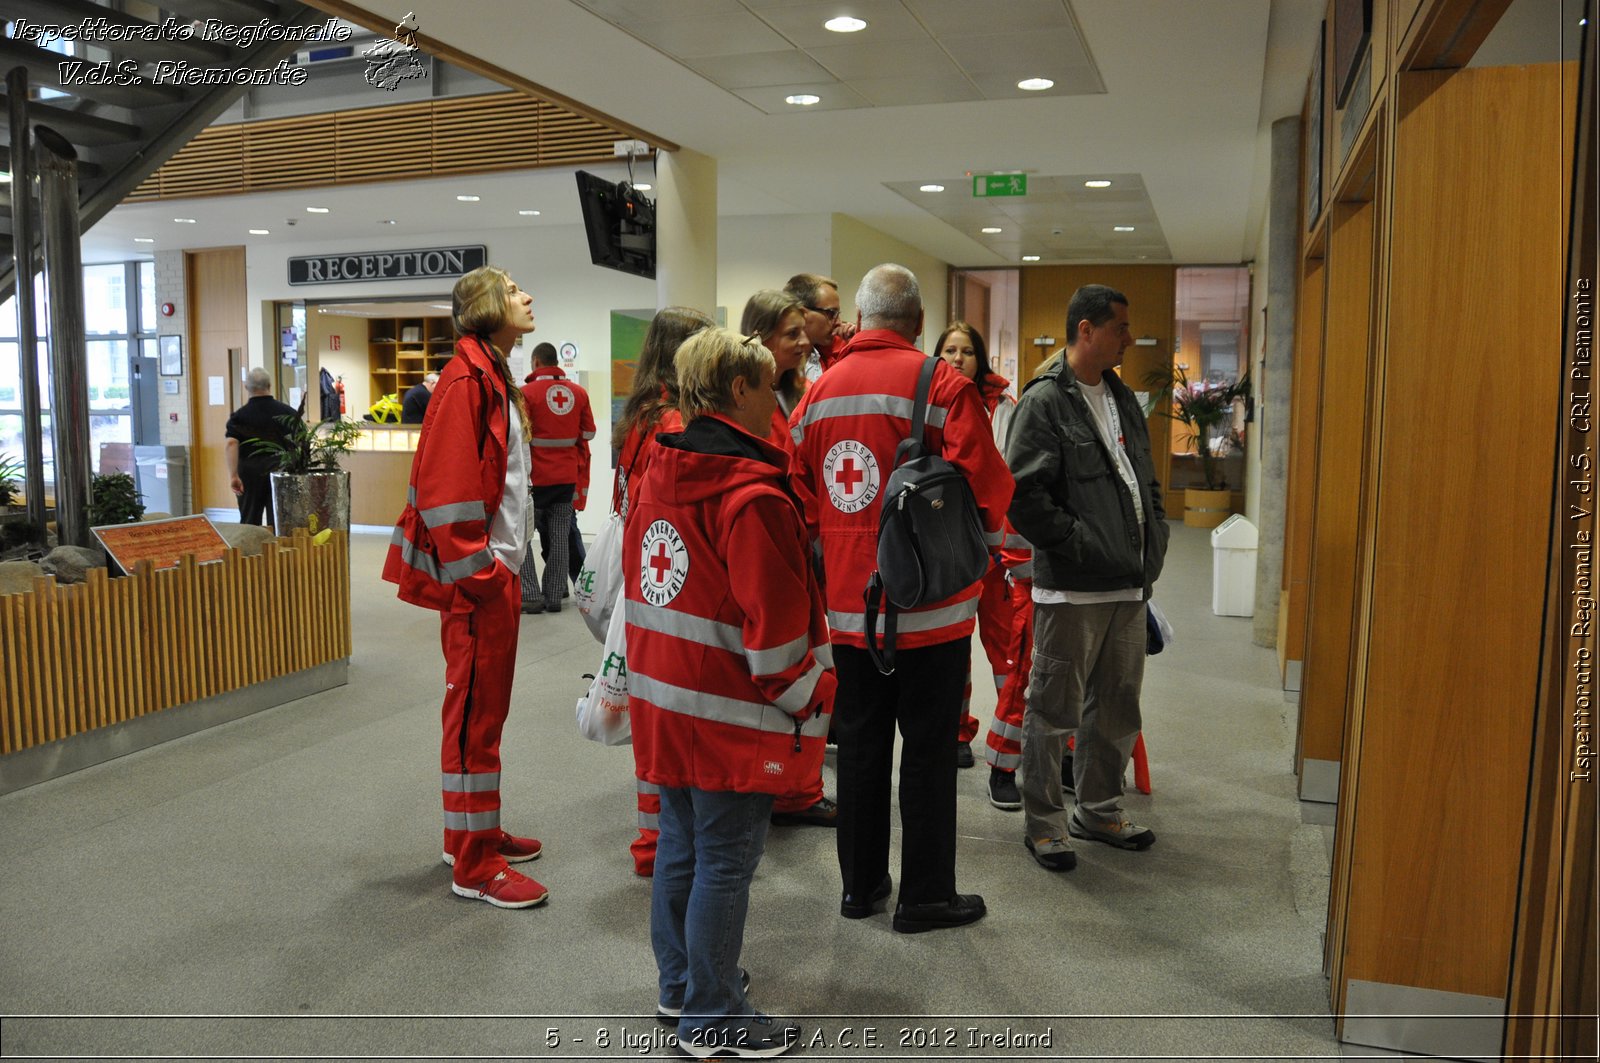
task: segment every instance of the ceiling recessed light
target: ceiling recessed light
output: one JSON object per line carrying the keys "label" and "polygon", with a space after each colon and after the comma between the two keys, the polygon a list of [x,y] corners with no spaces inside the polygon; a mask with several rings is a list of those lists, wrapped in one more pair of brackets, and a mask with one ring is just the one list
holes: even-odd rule
{"label": "ceiling recessed light", "polygon": [[830,31],[841,33],[852,33],[865,29],[868,23],[864,20],[850,16],[840,16],[827,20],[823,26]]}
{"label": "ceiling recessed light", "polygon": [[394,219],[380,219],[376,224],[391,225],[396,225],[397,221]]}
{"label": "ceiling recessed light", "polygon": [[465,202],[476,202],[480,201],[480,197],[476,195],[464,194],[460,194],[455,197],[458,201]]}
{"label": "ceiling recessed light", "polygon": [[154,238],[133,238],[133,242],[150,244],[148,243],[154,243]]}
{"label": "ceiling recessed light", "polygon": [[1040,260],[1040,255],[1024,255],[1021,259],[1025,262],[1036,262]]}
{"label": "ceiling recessed light", "polygon": [[251,228],[247,230],[250,235],[269,235],[271,230]]}
{"label": "ceiling recessed light", "polygon": [[785,102],[791,105],[802,106],[809,106],[820,103],[821,97],[813,94],[797,94],[785,96]]}
{"label": "ceiling recessed light", "polygon": [[323,207],[308,207],[304,209],[309,213],[320,214],[330,213],[330,209]]}
{"label": "ceiling recessed light", "polygon": [[649,191],[653,189],[653,185],[646,183],[633,184],[633,188],[637,191]]}
{"label": "ceiling recessed light", "polygon": [[539,216],[541,212],[537,210],[524,209],[518,211],[518,214],[522,216]]}
{"label": "ceiling recessed light", "polygon": [[981,232],[985,234],[997,234],[1003,231],[1001,227],[994,227],[982,227]]}
{"label": "ceiling recessed light", "polygon": [[1047,78],[1035,77],[1021,80],[1017,84],[1017,88],[1027,91],[1041,91],[1049,89],[1054,86],[1054,81]]}
{"label": "ceiling recessed light", "polygon": [[1135,226],[1129,226],[1119,225],[1113,227],[1114,231],[1119,232],[1131,232],[1135,231]]}
{"label": "ceiling recessed light", "polygon": [[1099,179],[1085,181],[1085,187],[1090,188],[1103,188],[1110,187],[1112,183],[1111,180]]}
{"label": "ceiling recessed light", "polygon": [[945,185],[934,183],[920,185],[920,191],[927,192],[941,192],[945,190]]}
{"label": "ceiling recessed light", "polygon": [[196,219],[190,218],[177,217],[172,220],[176,223],[191,224],[196,224]]}

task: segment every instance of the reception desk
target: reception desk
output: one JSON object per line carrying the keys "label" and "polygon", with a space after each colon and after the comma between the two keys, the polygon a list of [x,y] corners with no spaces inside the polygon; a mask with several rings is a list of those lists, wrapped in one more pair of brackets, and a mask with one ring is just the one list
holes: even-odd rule
{"label": "reception desk", "polygon": [[350,473],[352,524],[390,526],[396,523],[405,505],[412,461],[420,433],[420,426],[367,424],[353,451],[340,459],[340,465]]}

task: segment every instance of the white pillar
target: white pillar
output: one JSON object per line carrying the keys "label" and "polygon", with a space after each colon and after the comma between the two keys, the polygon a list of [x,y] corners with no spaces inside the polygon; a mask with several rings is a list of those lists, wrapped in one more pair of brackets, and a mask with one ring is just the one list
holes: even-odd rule
{"label": "white pillar", "polygon": [[656,170],[656,279],[658,308],[675,305],[696,308],[715,318],[717,305],[717,166],[716,159],[687,149],[658,154]]}

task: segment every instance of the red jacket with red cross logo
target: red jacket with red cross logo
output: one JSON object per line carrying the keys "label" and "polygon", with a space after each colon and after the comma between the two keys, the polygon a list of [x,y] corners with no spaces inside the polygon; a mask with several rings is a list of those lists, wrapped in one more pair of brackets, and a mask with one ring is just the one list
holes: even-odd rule
{"label": "red jacket with red cross logo", "polygon": [[597,433],[589,398],[584,388],[567,378],[559,366],[540,366],[528,375],[521,389],[526,403],[531,431],[530,443],[532,458],[531,484],[536,487],[574,483],[579,493],[586,493],[589,480],[590,442]]}
{"label": "red jacket with red cross logo", "polygon": [[[795,447],[791,475],[812,539],[821,543],[827,586],[828,620],[836,643],[864,648],[863,593],[875,569],[881,494],[893,469],[896,448],[909,434],[917,378],[928,356],[890,329],[860,331],[845,344],[838,361],[810,386],[790,419]],[[956,370],[941,361],[932,378],[925,429],[925,445],[964,474],[976,498],[988,544],[997,553],[1013,488],[1012,477],[994,442],[991,426],[977,388]],[[928,647],[972,634],[981,586],[976,584],[943,601],[899,613],[897,645],[902,648]]]}
{"label": "red jacket with red cross logo", "polygon": [[811,566],[799,507],[785,486],[786,454],[722,417],[702,415],[680,433],[659,436],[626,520],[623,543],[629,699],[634,748],[641,779],[658,785],[746,793],[787,794],[815,777],[820,765],[836,686],[821,593]]}

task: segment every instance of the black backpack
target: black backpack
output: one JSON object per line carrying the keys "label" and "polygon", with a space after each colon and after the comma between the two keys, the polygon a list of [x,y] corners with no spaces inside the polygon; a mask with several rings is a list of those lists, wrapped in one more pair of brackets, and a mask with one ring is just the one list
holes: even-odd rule
{"label": "black backpack", "polygon": [[[894,673],[897,610],[914,608],[950,597],[981,579],[991,561],[976,501],[964,475],[939,455],[927,453],[923,440],[929,393],[938,358],[928,358],[919,375],[909,437],[897,446],[894,469],[888,479],[880,513],[876,569],[865,590],[865,621],[867,649],[877,669],[886,676]],[[882,648],[878,646],[877,621],[881,606],[884,618]]]}

